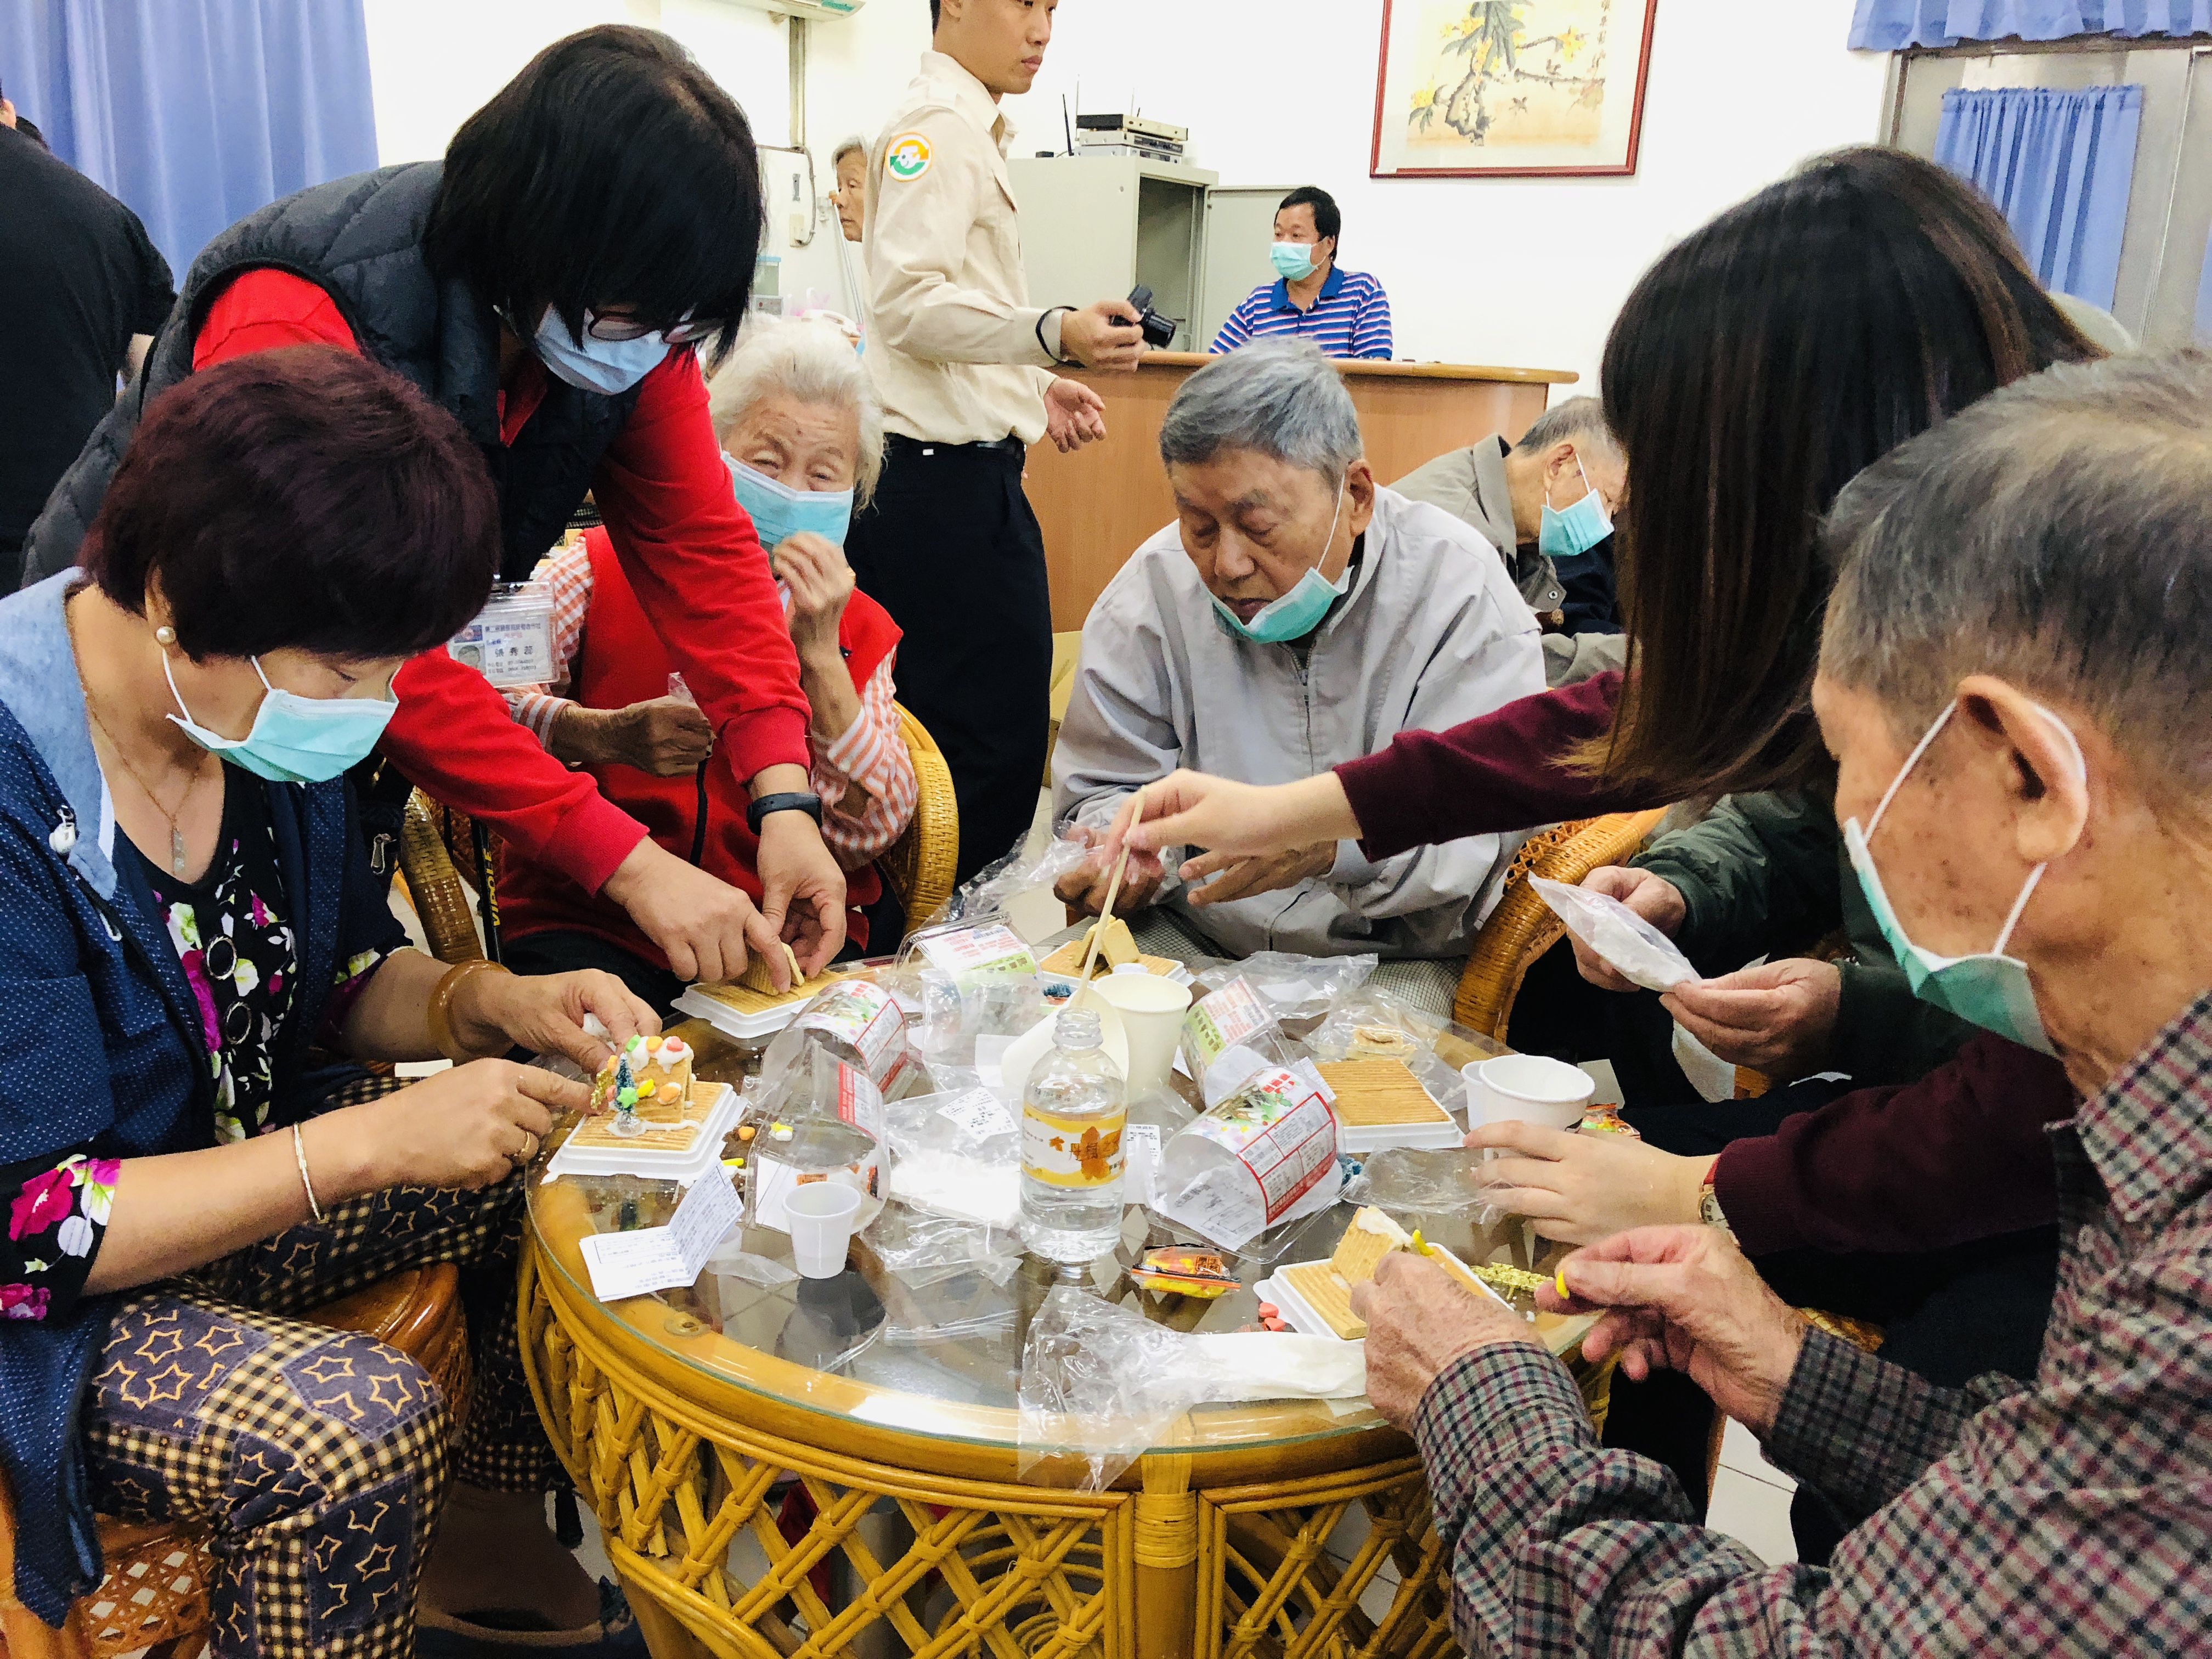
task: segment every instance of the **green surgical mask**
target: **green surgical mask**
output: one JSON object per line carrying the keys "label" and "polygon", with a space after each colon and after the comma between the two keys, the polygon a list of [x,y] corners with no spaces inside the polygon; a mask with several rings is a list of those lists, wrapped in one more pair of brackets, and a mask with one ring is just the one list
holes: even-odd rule
{"label": "green surgical mask", "polygon": [[[1307,569],[1290,592],[1263,607],[1247,623],[1218,598],[1209,595],[1218,617],[1231,632],[1257,643],[1282,644],[1304,637],[1319,626],[1337,599],[1347,592],[1353,572],[1349,560],[1344,574],[1333,584],[1320,577],[1316,568]],[[1324,541],[1322,556],[1325,559],[1340,520],[1346,485],[1340,482],[1335,513]]]}
{"label": "green surgical mask", "polygon": [[[2049,1054],[2056,1054],[2039,1017],[2027,964],[2004,951],[2048,864],[2033,868],[1989,952],[1949,958],[1911,943],[1887,898],[1868,843],[1902,784],[1956,711],[1955,701],[1944,710],[1908,757],[1863,831],[1855,817],[1843,825],[1846,852],[1881,933],[1906,975],[1916,997],[2018,1044]],[[2086,779],[2086,765],[2077,740],[2062,719],[2038,704],[2039,712],[2065,738],[2078,776]]]}

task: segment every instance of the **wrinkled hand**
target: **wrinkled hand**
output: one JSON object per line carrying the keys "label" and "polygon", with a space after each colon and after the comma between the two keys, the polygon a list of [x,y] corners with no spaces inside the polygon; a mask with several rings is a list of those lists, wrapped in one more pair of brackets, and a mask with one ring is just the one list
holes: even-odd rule
{"label": "wrinkled hand", "polygon": [[753,951],[764,951],[779,964],[783,954],[776,949],[777,932],[744,892],[672,855],[647,837],[641,841],[600,890],[611,900],[620,906],[668,960],[672,972],[685,981],[720,982],[742,975]]}
{"label": "wrinkled hand", "polygon": [[[1094,916],[1101,913],[1112,875],[1112,858],[1105,848],[1103,833],[1078,825],[1067,830],[1067,838],[1089,845],[1095,850],[1081,865],[1062,875],[1055,883],[1054,894],[1064,903],[1074,906]],[[1118,915],[1149,907],[1158,900],[1166,873],[1158,854],[1132,852],[1114,902]]]}
{"label": "wrinkled hand", "polygon": [[1689,1032],[1726,1063],[1758,1069],[1778,1081],[1792,1080],[1821,1070],[1832,1055],[1843,977],[1836,963],[1792,958],[1748,969],[1714,980],[1684,985],[1662,997],[1662,1005]]}
{"label": "wrinkled hand", "polygon": [[[1583,888],[1617,899],[1671,939],[1676,935],[1686,916],[1686,906],[1680,892],[1671,883],[1647,871],[1623,866],[1604,866],[1592,872],[1581,884]],[[1609,991],[1626,993],[1640,989],[1577,939],[1571,940],[1579,973],[1587,981]]]}
{"label": "wrinkled hand", "polygon": [[1639,1382],[1662,1367],[1688,1375],[1722,1410],[1763,1437],[1771,1429],[1804,1341],[1806,1322],[1773,1294],[1732,1240],[1717,1228],[1692,1226],[1640,1229],[1618,1235],[1567,1257],[1560,1267],[1573,1297],[1564,1302],[1549,1285],[1537,1292],[1538,1307],[1548,1311],[1607,1310],[1583,1343],[1584,1357],[1595,1364],[1618,1352],[1625,1374]]}
{"label": "wrinkled hand", "polygon": [[1250,856],[1210,851],[1183,863],[1179,872],[1186,882],[1193,884],[1188,901],[1196,908],[1224,903],[1267,891],[1292,888],[1325,873],[1334,865],[1338,844],[1331,841],[1265,855]]}
{"label": "wrinkled hand", "polygon": [[1529,1220],[1543,1237],[1585,1245],[1632,1227],[1696,1223],[1703,1181],[1711,1159],[1674,1156],[1622,1134],[1579,1134],[1516,1120],[1479,1126],[1464,1140],[1468,1148],[1496,1149],[1509,1155],[1479,1166],[1475,1171],[1488,1201]]}
{"label": "wrinkled hand", "polygon": [[799,654],[836,653],[838,625],[857,583],[842,549],[815,532],[800,532],[785,539],[774,551],[771,568],[789,586],[793,599],[789,628]]}
{"label": "wrinkled hand", "polygon": [[617,709],[599,710],[573,705],[562,711],[555,750],[563,758],[588,763],[625,765],[662,778],[691,775],[711,751],[713,731],[704,714],[689,700],[666,696]]}
{"label": "wrinkled hand", "polygon": [[1054,378],[1044,392],[1048,419],[1047,435],[1060,452],[1066,454],[1107,435],[1103,399],[1096,391],[1079,381],[1065,378]]}
{"label": "wrinkled hand", "polygon": [[1509,1309],[1489,1298],[1478,1298],[1431,1261],[1401,1251],[1384,1257],[1371,1282],[1354,1287],[1350,1297],[1352,1311],[1369,1327],[1365,1344],[1368,1400],[1382,1415],[1401,1429],[1409,1428],[1426,1389],[1457,1359],[1477,1348],[1498,1343],[1532,1340],[1528,1326]]}
{"label": "wrinkled hand", "polygon": [[[827,965],[842,945],[846,933],[846,878],[811,818],[801,811],[773,812],[763,820],[756,864],[763,887],[762,914],[771,933],[790,943],[805,975],[811,976]],[[787,969],[781,951],[771,948],[768,953],[779,989],[787,988]]]}
{"label": "wrinkled hand", "polygon": [[1125,300],[1107,300],[1062,314],[1060,320],[1061,354],[1089,368],[1110,371],[1134,371],[1144,349],[1139,313]]}
{"label": "wrinkled hand", "polygon": [[378,1099],[331,1113],[327,1121],[359,1149],[347,1153],[369,1171],[370,1190],[397,1185],[475,1189],[504,1182],[536,1156],[556,1113],[583,1109],[589,1103],[587,1085],[535,1067],[488,1058],[454,1067]]}
{"label": "wrinkled hand", "polygon": [[[592,1073],[635,1034],[658,1034],[662,1022],[650,1006],[630,993],[616,975],[598,970],[532,976],[481,971],[461,981],[453,999],[450,1017],[456,1037],[471,1052],[495,1055],[517,1045],[538,1054],[559,1054]],[[609,1033],[612,1043],[586,1034],[583,1021],[595,1015]]]}

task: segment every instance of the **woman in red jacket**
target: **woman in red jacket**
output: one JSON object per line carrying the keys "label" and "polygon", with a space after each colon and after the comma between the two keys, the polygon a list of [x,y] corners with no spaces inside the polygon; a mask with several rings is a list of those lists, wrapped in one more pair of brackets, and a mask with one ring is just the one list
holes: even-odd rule
{"label": "woman in red jacket", "polygon": [[762,218],[758,156],[744,113],[677,43],[653,31],[608,25],[552,44],[459,128],[445,157],[331,181],[273,204],[215,237],[195,261],[141,375],[58,487],[25,546],[32,580],[68,567],[149,397],[212,364],[285,344],[332,343],[399,372],[459,420],[488,467],[500,504],[502,578],[526,579],[588,490],[598,502],[624,574],[705,713],[763,823],[752,893],[717,879],[665,849],[583,774],[565,769],[517,726],[485,678],[437,651],[409,664],[381,751],[401,775],[623,912],[682,977],[724,978],[763,949],[781,973],[781,934],[810,969],[828,961],[843,940],[844,878],[817,829],[817,800],[807,787],[806,705],[778,599],[752,526],[733,501],[711,427],[698,352],[727,350],[746,314]]}
{"label": "woman in red jacket", "polygon": [[[848,938],[867,947],[872,921],[889,923],[882,947],[897,943],[896,912],[869,914],[884,893],[874,861],[903,833],[917,803],[919,783],[896,721],[893,668],[901,632],[881,606],[857,590],[841,546],[850,513],[867,501],[880,472],[884,415],[866,372],[843,334],[829,323],[753,323],[710,386],[712,415],[732,485],[768,541],[810,706],[811,787],[823,800],[823,836],[848,874]],[[540,566],[538,576],[554,592],[556,679],[553,687],[508,696],[514,714],[558,759],[589,769],[605,796],[645,823],[662,848],[748,893],[758,893],[757,841],[747,827],[743,784],[677,679],[674,662],[645,617],[604,530],[593,530]],[[620,909],[544,864],[502,848],[501,899],[507,962],[525,972],[554,971],[549,963],[599,968],[620,975],[638,995],[665,1012],[683,988],[662,954]]]}

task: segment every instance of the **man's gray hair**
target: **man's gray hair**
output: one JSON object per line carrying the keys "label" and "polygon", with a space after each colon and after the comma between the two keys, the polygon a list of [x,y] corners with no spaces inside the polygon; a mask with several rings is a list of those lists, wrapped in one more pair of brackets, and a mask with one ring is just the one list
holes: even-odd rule
{"label": "man's gray hair", "polygon": [[861,136],[854,135],[847,137],[837,145],[831,157],[833,171],[848,155],[858,153],[865,158],[867,149],[867,143]]}
{"label": "man's gray hair", "polygon": [[806,404],[851,410],[856,417],[860,437],[855,486],[855,507],[869,501],[881,474],[884,439],[884,410],[871,378],[843,331],[828,320],[783,320],[757,314],[748,320],[737,344],[709,382],[710,416],[716,439],[724,443],[750,408],[765,398],[782,393]]}
{"label": "man's gray hair", "polygon": [[1250,450],[1320,474],[1334,487],[1364,452],[1357,413],[1340,375],[1310,342],[1287,341],[1255,343],[1232,352],[1191,375],[1172,401],[1163,422],[1159,442],[1163,461],[1170,466],[1206,464],[1224,450]]}
{"label": "man's gray hair", "polygon": [[2212,787],[2212,356],[2193,351],[2056,367],[1992,394],[1868,467],[1841,494],[1826,526],[1826,544],[1839,568],[1823,639],[1822,672],[1881,701],[1901,744],[1917,738],[1969,674],[1990,672],[2042,697],[2081,707],[2136,765],[2193,794]]}
{"label": "man's gray hair", "polygon": [[1570,398],[1549,409],[1529,426],[1512,447],[1536,453],[1571,440],[1579,449],[1591,451],[1611,459],[1620,459],[1620,447],[1606,419],[1601,398],[1588,395]]}

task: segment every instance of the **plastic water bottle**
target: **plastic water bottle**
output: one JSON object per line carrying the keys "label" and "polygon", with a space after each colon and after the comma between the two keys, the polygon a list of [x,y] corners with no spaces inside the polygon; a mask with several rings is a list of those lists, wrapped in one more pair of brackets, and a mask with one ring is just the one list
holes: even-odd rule
{"label": "plastic water bottle", "polygon": [[1054,1049],[1032,1070],[1023,1095],[1022,1238],[1026,1248],[1038,1256],[1060,1263],[1087,1263],[1115,1249],[1121,1238],[1122,1218],[1123,1133],[1127,1119],[1124,1079],[1103,1049],[1100,1018],[1094,1011],[1069,1009],[1056,1017]]}

